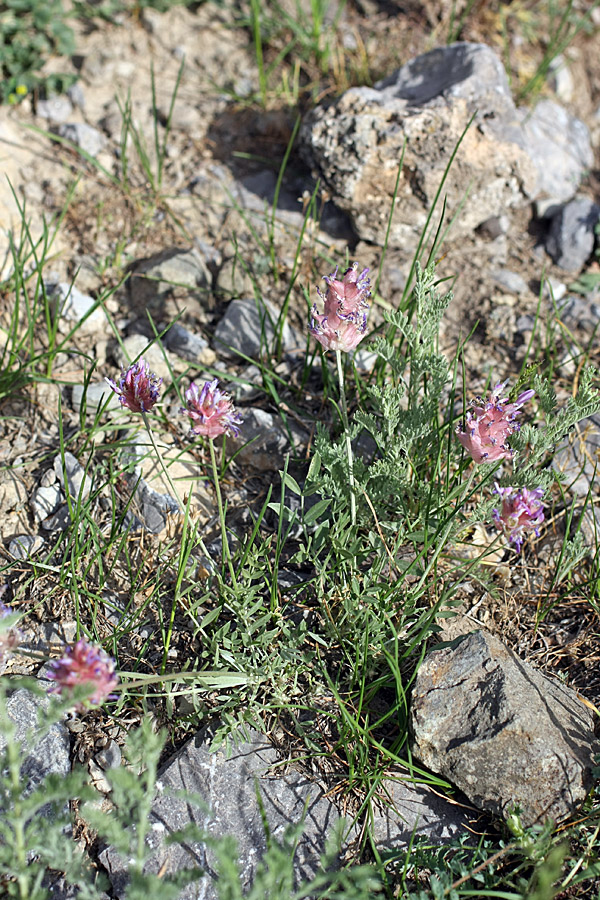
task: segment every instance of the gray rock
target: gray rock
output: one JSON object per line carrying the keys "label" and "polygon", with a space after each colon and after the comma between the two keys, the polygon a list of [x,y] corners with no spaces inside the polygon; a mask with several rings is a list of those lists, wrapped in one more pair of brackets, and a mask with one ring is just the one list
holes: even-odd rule
{"label": "gray rock", "polygon": [[[239,464],[246,466],[258,472],[276,471],[284,454],[290,450],[290,441],[279,417],[260,409],[247,408],[242,411],[243,421],[239,437],[228,437],[226,448],[229,454],[240,451],[236,458]],[[295,447],[302,446],[308,439],[308,433],[301,430],[296,423],[288,420]]]}
{"label": "gray rock", "polygon": [[[115,392],[104,381],[99,383],[89,383],[85,392],[85,398],[86,414],[94,416],[101,407],[104,407],[106,412],[113,410],[121,409],[121,405]],[[75,385],[72,390],[72,401],[73,409],[78,413],[81,409],[84,398],[84,385]]]}
{"label": "gray rock", "polygon": [[[48,891],[48,897],[52,900],[77,900],[83,895],[79,885],[69,883],[64,876],[54,872],[48,873],[43,883],[44,888]],[[110,900],[108,894],[96,887],[96,892],[92,895],[99,900]],[[90,881],[93,882],[95,875],[90,875]]]}
{"label": "gray rock", "polygon": [[61,491],[59,485],[52,485],[47,487],[39,487],[34,493],[30,500],[30,504],[36,523],[44,520],[55,512],[61,500]]}
{"label": "gray rock", "polygon": [[386,797],[385,807],[373,809],[372,831],[378,850],[397,850],[408,846],[414,833],[415,839],[425,839],[436,844],[446,843],[464,832],[473,817],[469,815],[463,804],[453,802],[435,793],[425,785],[415,784],[404,780],[400,774],[398,780],[387,776],[381,783],[379,793]]}
{"label": "gray rock", "polygon": [[496,215],[486,220],[479,225],[479,230],[493,240],[503,235],[507,234],[510,228],[510,220],[508,216],[504,215]]}
{"label": "gray rock", "polygon": [[65,620],[61,622],[51,622],[40,625],[40,631],[41,639],[48,644],[54,645],[58,644],[62,645],[72,643],[77,640],[77,622],[73,620]]}
{"label": "gray rock", "polygon": [[532,332],[535,326],[536,320],[536,316],[529,314],[519,316],[516,320],[515,325],[517,333],[522,334]]}
{"label": "gray rock", "polygon": [[[146,869],[156,872],[160,867],[167,875],[192,867],[202,867],[206,873],[200,881],[183,889],[179,900],[217,900],[214,853],[202,843],[190,840],[183,846],[179,844],[166,845],[163,838],[171,832],[183,828],[191,821],[215,838],[227,834],[234,835],[238,842],[242,886],[244,890],[251,883],[258,864],[266,848],[264,829],[256,796],[257,786],[261,796],[272,839],[279,840],[288,826],[301,820],[305,812],[305,831],[299,842],[293,862],[297,880],[313,877],[320,854],[339,817],[336,808],[324,795],[322,789],[296,772],[282,776],[270,771],[277,760],[277,753],[264,738],[255,732],[251,732],[250,742],[235,747],[229,759],[222,751],[209,750],[206,733],[201,732],[169,761],[160,774],[161,791],[154,802],[151,817],[155,826],[150,835],[152,849],[156,851]],[[126,867],[115,851],[109,848],[99,856],[109,875],[117,898],[124,897],[127,883]],[[190,795],[204,798],[207,807],[200,809],[187,800]],[[169,796],[170,792],[180,792],[180,797]]]}
{"label": "gray rock", "polygon": [[558,99],[563,103],[568,105],[572,102],[575,88],[575,84],[574,79],[567,62],[563,54],[559,54],[550,62],[549,70],[550,81],[553,89]]}
{"label": "gray rock", "polygon": [[97,129],[92,126],[85,123],[63,123],[58,126],[57,132],[59,136],[69,141],[89,155],[95,157],[103,150],[106,144],[106,140],[103,134]]}
{"label": "gray rock", "polygon": [[171,248],[135,264],[130,282],[130,287],[132,302],[137,305],[155,304],[178,287],[205,294],[209,289],[211,282],[211,275],[202,256],[196,249],[186,250]]}
{"label": "gray rock", "polygon": [[43,537],[39,535],[18,535],[10,541],[8,552],[13,558],[23,560],[30,557],[41,549],[44,545],[45,541]]}
{"label": "gray rock", "polygon": [[78,81],[67,88],[67,96],[73,105],[83,110],[85,107],[85,97],[83,89],[80,82]]}
{"label": "gray rock", "polygon": [[554,197],[544,197],[536,200],[534,204],[534,212],[537,219],[549,220],[560,210],[562,203]]}
{"label": "gray rock", "polygon": [[571,434],[559,443],[553,455],[552,466],[555,471],[560,474],[565,488],[578,496],[586,496],[593,486],[597,477],[597,469],[600,450],[600,415],[594,415],[577,423]]}
{"label": "gray rock", "polygon": [[144,359],[152,372],[163,378],[168,372],[168,368],[165,362],[163,351],[158,343],[150,341],[145,335],[134,333],[127,336],[116,350],[115,355],[118,365],[123,368],[128,368],[132,360]]}
{"label": "gray rock", "polygon": [[97,764],[94,760],[89,760],[88,765],[88,770],[91,782],[96,790],[100,793],[106,795],[110,794],[112,789],[111,785],[104,772],[104,769]]}
{"label": "gray rock", "polygon": [[551,301],[557,302],[563,299],[567,292],[567,288],[565,284],[557,279],[549,277],[545,279],[544,286],[544,296]]}
{"label": "gray rock", "polygon": [[71,524],[71,519],[68,504],[65,503],[59,507],[54,514],[41,521],[41,527],[48,531],[63,531]]}
{"label": "gray rock", "polygon": [[247,402],[254,400],[263,394],[262,379],[262,374],[259,368],[253,364],[248,366],[239,373],[239,377],[243,381],[232,381],[229,385],[229,392],[236,402],[242,401]]}
{"label": "gray rock", "polygon": [[108,744],[95,755],[95,762],[104,770],[112,768],[117,768],[121,765],[122,755],[119,745],[112,739]]}
{"label": "gray rock", "polygon": [[479,808],[505,818],[518,806],[525,826],[551,819],[557,822],[568,816],[585,798],[593,783],[594,754],[600,752],[600,745],[594,737],[594,717],[571,689],[533,669],[488,632],[477,631],[429,653],[418,670],[412,697],[411,722],[413,755],[429,768],[451,781]]}
{"label": "gray rock", "polygon": [[125,469],[125,478],[130,491],[134,491],[131,512],[145,528],[153,533],[161,533],[169,515],[183,515],[172,485],[177,487],[180,497],[192,493],[191,508],[195,522],[205,522],[214,515],[214,504],[209,484],[198,478],[198,464],[193,454],[181,449],[180,445],[168,435],[162,436],[155,434],[155,439],[161,458],[169,473],[172,484],[167,480],[147,434],[138,432],[132,434],[124,444],[120,459]]}
{"label": "gray rock", "polygon": [[239,260],[234,257],[225,260],[219,270],[216,280],[216,288],[218,292],[226,295],[232,297],[252,296],[254,291],[254,283],[252,277],[246,270]]}
{"label": "gray rock", "polygon": [[527,152],[503,66],[491,49],[481,44],[459,43],[416,57],[374,88],[351,88],[333,105],[317,108],[306,120],[301,132],[304,152],[338,205],[348,213],[360,238],[383,245],[399,163],[406,140],[401,180],[388,245],[404,249],[409,256],[417,244],[449,158],[472,114],[477,112],[477,122],[468,130],[444,186],[450,214],[456,210],[470,188],[467,199],[450,237],[461,237],[492,217],[504,215],[508,209],[527,205],[535,194],[537,179],[535,164]]}
{"label": "gray rock", "polygon": [[467,197],[457,221],[453,223],[450,239],[460,238],[494,217],[502,217],[509,209],[525,207],[544,192],[561,202],[571,198],[593,158],[587,128],[551,101],[541,101],[533,112],[516,110],[502,63],[489,47],[481,44],[457,43],[417,57],[373,88],[351,88],[333,104],[313,110],[300,131],[303,151],[337,204],[348,213],[361,240],[384,244],[400,158],[405,154],[388,245],[413,253],[451,154],[473,113],[476,120],[466,133],[443,187],[450,216]]}
{"label": "gray rock", "polygon": [[520,295],[528,292],[528,287],[524,278],[520,275],[507,269],[500,269],[491,272],[491,276],[494,281],[508,292],[518,295]]}
{"label": "gray rock", "polygon": [[92,481],[85,473],[85,471],[78,461],[69,451],[65,451],[64,456],[64,465],[65,469],[63,471],[63,460],[60,454],[55,457],[54,464],[54,471],[63,490],[65,489],[64,476],[66,470],[67,482],[70,496],[75,503],[80,495],[83,502],[88,497],[92,486]]}
{"label": "gray rock", "polygon": [[[38,714],[48,708],[49,699],[45,696],[38,696],[25,689],[18,689],[6,699],[7,714],[16,727],[16,740],[21,744],[23,761],[21,767],[21,773],[30,791],[39,786],[49,774],[64,776],[70,772],[69,734],[62,722],[54,724],[43,737],[35,736],[38,729]],[[6,748],[6,737],[0,731],[0,752]],[[44,808],[44,814],[48,816],[49,810]],[[41,684],[48,686],[47,682]]]}
{"label": "gray rock", "polygon": [[81,331],[86,333],[102,331],[107,327],[107,320],[103,310],[91,296],[84,294],[73,285],[68,283],[61,283],[53,285],[48,284],[47,287],[62,317],[69,323],[77,323]]}
{"label": "gray rock", "polygon": [[[269,301],[263,300],[260,310],[255,299],[246,298],[234,300],[229,303],[225,314],[217,326],[214,336],[214,348],[219,354],[232,357],[242,354],[246,357],[257,359],[269,351],[273,346],[275,338],[275,329],[279,313]],[[285,322],[282,332],[282,342],[284,350],[291,350],[297,346],[297,342],[289,325]]]}
{"label": "gray rock", "polygon": [[135,467],[124,475],[130,490],[134,492],[132,511],[144,528],[153,534],[158,534],[163,531],[166,526],[167,515],[175,515],[181,512],[177,500],[169,494],[154,489],[142,475],[141,465],[148,454],[147,439],[141,437],[139,441],[134,440],[129,443],[122,457],[124,462],[129,463],[136,462]]}
{"label": "gray rock", "polygon": [[549,233],[546,242],[546,249],[556,264],[569,272],[579,272],[584,266],[593,251],[595,239],[594,229],[600,219],[600,207],[588,198],[578,198],[568,203],[557,212],[552,219]]}
{"label": "gray rock", "polygon": [[518,114],[524,136],[524,145],[535,165],[537,173],[537,187],[536,194],[545,194],[554,201],[564,203],[572,198],[587,170],[592,166],[594,157],[587,126],[554,101],[542,98],[533,110],[519,109]]}
{"label": "gray rock", "polygon": [[40,482],[40,486],[44,487],[48,487],[56,484],[58,480],[57,476],[53,468],[45,470],[41,477]]}
{"label": "gray rock", "polygon": [[514,108],[508,78],[499,57],[485,45],[465,42],[458,42],[449,46],[437,49],[414,58],[376,85],[376,89],[385,91],[415,107],[419,107],[434,102],[440,105],[445,105],[444,101],[458,99],[464,100],[471,111],[486,109],[492,111],[497,117],[512,113]]}
{"label": "gray rock", "polygon": [[176,322],[170,328],[164,337],[164,342],[168,349],[181,358],[195,363],[202,362],[202,358],[208,347],[208,342],[200,335],[190,331],[180,324]]}
{"label": "gray rock", "polygon": [[57,95],[44,100],[39,100],[36,105],[36,114],[40,117],[48,120],[53,123],[61,123],[66,121],[72,115],[73,109],[72,105],[68,97],[64,95]]}
{"label": "gray rock", "polygon": [[600,321],[600,306],[596,303],[590,302],[589,299],[571,295],[567,297],[558,304],[558,314],[562,322],[570,328],[577,328],[589,332],[594,330]]}

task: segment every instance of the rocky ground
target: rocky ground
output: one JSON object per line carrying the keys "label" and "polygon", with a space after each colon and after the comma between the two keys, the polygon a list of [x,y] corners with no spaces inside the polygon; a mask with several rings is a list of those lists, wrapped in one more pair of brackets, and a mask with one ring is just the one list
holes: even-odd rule
{"label": "rocky ground", "polygon": [[[93,516],[102,527],[110,523],[115,499],[95,490],[110,467],[111,446],[130,429],[127,453],[141,465],[142,483],[124,467],[114,495],[121,500],[135,489],[131,518],[138,525],[128,573],[115,566],[103,581],[89,563],[102,628],[117,626],[126,636],[133,568],[140,567],[134,604],[147,610],[119,651],[123,667],[133,669],[141,657],[152,672],[162,663],[163,648],[153,648],[152,571],[181,537],[162,473],[103,381],[141,353],[164,380],[166,427],[158,440],[181,494],[193,491],[192,511],[211,553],[220,537],[206,460],[184,438],[173,381],[221,372],[245,415],[244,440],[228,445],[239,452],[224,480],[232,529],[250,529],[288,450],[300,460],[308,458],[317,418],[326,416],[318,372],[305,373],[307,311],[321,277],[349,257],[372,269],[377,283],[372,325],[402,303],[417,243],[453,150],[463,140],[442,191],[448,202],[444,225],[454,219],[442,247],[434,247],[439,277],[455,291],[439,342],[450,357],[469,334],[463,355],[467,397],[504,378],[516,379],[525,360],[551,366],[558,397],[564,401],[575,392],[583,360],[599,364],[600,269],[595,252],[600,151],[600,21],[580,33],[544,80],[541,95],[516,98],[543,57],[541,45],[523,40],[522,23],[509,18],[509,43],[503,45],[501,11],[492,4],[466,19],[460,40],[488,45],[474,56],[444,47],[451,21],[444,4],[381,4],[367,0],[330,11],[332,45],[328,78],[296,50],[300,87],[294,89],[293,66],[278,66],[263,94],[252,36],[241,24],[238,4],[223,3],[118,14],[114,22],[75,18],[77,56],[49,61],[47,71],[74,71],[79,78],[66,96],[29,96],[17,107],[0,106],[0,222],[0,326],[9,341],[19,295],[11,281],[15,246],[22,245],[29,292],[48,321],[21,350],[48,359],[53,340],[59,352],[16,390],[0,387],[0,524],[5,570],[15,608],[31,610],[26,621],[32,643],[73,639],[77,609],[67,577],[30,561],[56,544],[70,519],[64,478],[72,496],[92,497]],[[556,465],[566,472],[570,493],[557,500],[544,535],[531,553],[486,582],[465,585],[465,617],[446,638],[481,624],[545,673],[557,674],[594,706],[600,703],[597,632],[596,567],[596,518],[584,497],[593,496],[600,420],[592,418],[556,454]],[[429,835],[446,838],[462,825],[464,816],[428,795],[394,798],[409,822],[427,821]],[[572,502],[588,550],[584,569],[567,587],[552,580]],[[88,741],[72,737],[70,748],[92,764],[101,791],[103,766],[96,755],[122,743],[123,725],[97,717],[87,723]],[[296,772],[274,790],[273,809],[301,807],[310,790]],[[182,766],[202,771],[204,747],[186,746],[166,781],[180,787]],[[381,843],[407,840],[406,822],[384,816],[377,824]],[[326,832],[338,809],[324,798],[315,804],[312,837]],[[191,654],[189,634],[175,632],[168,652],[171,664]],[[216,774],[204,792],[222,802],[231,775]],[[264,48],[267,65],[292,38],[285,28]],[[240,796],[252,791],[253,764],[241,774]],[[428,256],[442,210],[439,200],[425,247]],[[440,51],[425,64],[408,62],[433,47]],[[287,318],[277,347],[276,324],[283,307]],[[107,857],[117,893],[119,864]],[[230,819],[237,831],[243,803]],[[175,322],[160,343],[152,340]],[[178,746],[189,731],[172,735]],[[545,627],[539,628],[542,595]]]}

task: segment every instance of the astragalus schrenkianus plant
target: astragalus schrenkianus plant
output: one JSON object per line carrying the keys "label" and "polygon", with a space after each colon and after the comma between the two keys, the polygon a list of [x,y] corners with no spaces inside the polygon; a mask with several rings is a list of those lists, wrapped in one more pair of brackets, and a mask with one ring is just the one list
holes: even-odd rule
{"label": "astragalus schrenkianus plant", "polygon": [[[356,372],[356,389],[347,404],[356,411],[349,421],[343,413],[345,402],[341,397],[341,438],[335,438],[320,424],[304,492],[305,546],[298,554],[316,557],[327,602],[335,606],[337,631],[366,634],[364,649],[354,647],[355,658],[367,659],[369,642],[394,651],[396,661],[423,645],[441,609],[448,609],[462,579],[484,561],[492,546],[519,553],[525,541],[540,533],[554,475],[549,466],[553,449],[578,420],[600,409],[599,393],[592,385],[597,373],[588,368],[573,399],[558,413],[552,388],[542,376],[534,375],[532,387],[526,384],[528,373],[510,390],[508,382],[496,383],[485,398],[467,399],[476,392],[466,383],[458,390],[459,354],[451,362],[439,349],[440,323],[453,295],[441,292],[433,263],[424,269],[416,265],[416,284],[407,311],[385,311],[382,331],[366,345],[378,358],[370,377]],[[477,522],[491,530],[478,560],[460,553],[460,541]],[[310,495],[319,494],[319,520],[305,501]]]}
{"label": "astragalus schrenkianus plant", "polygon": [[[439,326],[453,295],[439,293],[434,264],[423,270],[417,264],[417,277],[411,306],[412,314],[385,311],[386,329],[367,345],[379,358],[371,377],[361,388],[359,406],[349,428],[350,438],[358,449],[354,465],[360,524],[392,539],[396,549],[408,543],[440,553],[441,546],[474,521],[496,522],[505,532],[510,506],[531,506],[530,517],[540,521],[542,498],[555,477],[547,467],[551,451],[579,420],[600,410],[600,395],[592,385],[598,375],[592,366],[584,370],[577,394],[558,412],[553,388],[543,376],[533,375],[533,387],[522,390],[522,383],[509,390],[507,382],[497,384],[486,399],[478,398],[467,404],[470,387],[464,384],[464,400],[457,397],[456,380],[458,357],[452,364],[438,348]],[[343,518],[349,497],[347,464],[341,444],[331,440],[326,428],[319,426],[316,444],[319,473],[314,482]],[[537,418],[532,402],[536,397],[544,419]],[[493,502],[500,508],[492,515]]]}

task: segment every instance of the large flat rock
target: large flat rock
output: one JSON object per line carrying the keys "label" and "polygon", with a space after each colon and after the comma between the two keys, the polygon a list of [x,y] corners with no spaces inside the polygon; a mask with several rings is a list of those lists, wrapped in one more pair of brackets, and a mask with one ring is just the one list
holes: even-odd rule
{"label": "large flat rock", "polygon": [[[154,802],[151,815],[153,826],[151,837],[155,851],[148,864],[148,871],[172,874],[184,868],[200,867],[207,874],[181,891],[181,900],[217,900],[215,854],[201,842],[188,841],[184,844],[165,845],[165,837],[192,822],[212,836],[233,835],[237,839],[242,885],[249,886],[266,848],[265,833],[257,796],[259,790],[272,838],[280,840],[286,828],[304,819],[304,832],[298,844],[294,860],[295,875],[298,882],[312,877],[317,870],[319,858],[339,818],[336,807],[324,796],[323,790],[299,773],[280,774],[272,768],[277,761],[277,753],[263,736],[253,731],[250,742],[236,746],[229,758],[223,750],[211,751],[207,732],[201,732],[169,761],[160,774],[161,791]],[[123,897],[127,883],[126,865],[114,850],[108,848],[100,857],[106,867],[117,897]],[[201,809],[187,798],[201,796],[205,804]]]}

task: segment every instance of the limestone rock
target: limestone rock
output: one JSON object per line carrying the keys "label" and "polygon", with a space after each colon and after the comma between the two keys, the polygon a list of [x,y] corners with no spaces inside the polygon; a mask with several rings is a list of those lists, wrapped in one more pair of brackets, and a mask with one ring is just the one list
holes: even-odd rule
{"label": "limestone rock", "polygon": [[[280,419],[271,413],[257,408],[247,408],[242,411],[243,421],[239,436],[229,438],[226,446],[229,454],[239,451],[236,457],[238,464],[258,472],[277,471],[281,459],[290,449],[289,437]],[[300,447],[308,441],[308,432],[302,430],[294,420],[288,419],[288,424],[295,446]]]}
{"label": "limestone rock", "polygon": [[208,365],[213,363],[215,358],[207,358],[208,343],[201,335],[191,331],[177,322],[172,324],[164,337],[164,342],[168,349],[181,358],[187,360],[196,364],[201,363]]}
{"label": "limestone rock", "polygon": [[537,174],[537,192],[557,203],[564,203],[573,197],[585,173],[593,164],[594,158],[589,131],[586,125],[553,100],[541,99],[533,110],[519,108],[518,115],[524,134],[524,144],[535,165]]}
{"label": "limestone rock", "polygon": [[89,495],[92,487],[92,482],[91,478],[87,476],[83,467],[72,453],[65,451],[64,456],[64,470],[63,467],[63,458],[60,453],[55,457],[53,467],[61,487],[64,492],[65,486],[64,479],[66,474],[68,488],[70,495],[74,503],[81,495],[81,500],[85,501]]}
{"label": "limestone rock", "polygon": [[122,409],[117,394],[109,387],[105,381],[97,383],[89,383],[86,388],[82,385],[74,385],[72,391],[72,403],[74,411],[79,412],[85,403],[86,414],[94,417],[101,407],[108,413]]}
{"label": "limestone rock", "polygon": [[515,122],[515,111],[503,66],[493,52],[484,45],[460,43],[417,57],[374,88],[351,88],[332,107],[316,109],[303,128],[303,141],[309,158],[340,207],[348,212],[360,238],[380,244],[384,243],[398,167],[406,143],[396,206],[391,226],[389,246],[405,248],[408,254],[415,248],[454,147],[472,115],[478,110],[478,120],[468,129],[444,186],[449,214],[455,213],[470,185],[469,196],[451,232],[455,238],[468,233],[483,222],[529,202],[536,188],[536,167],[515,138],[522,136]]}
{"label": "limestone rock", "polygon": [[[183,747],[166,765],[160,774],[161,790],[154,802],[150,818],[157,826],[151,830],[152,847],[155,851],[147,869],[171,874],[190,867],[203,867],[207,873],[200,881],[183,889],[180,900],[202,897],[206,900],[217,900],[214,854],[204,844],[189,840],[183,845],[179,843],[166,845],[163,839],[170,833],[185,827],[191,821],[215,837],[231,833],[238,841],[242,885],[245,889],[250,883],[266,847],[264,831],[256,790],[260,791],[272,838],[278,840],[289,825],[300,821],[305,813],[305,831],[299,841],[294,861],[297,880],[309,878],[314,874],[319,856],[339,817],[336,808],[324,795],[322,789],[296,772],[282,776],[269,770],[277,760],[277,753],[261,735],[251,731],[250,742],[236,746],[228,759],[224,752],[210,750],[205,731],[200,733]],[[109,848],[100,857],[107,868],[116,897],[124,897],[127,883],[126,867],[115,851]],[[188,801],[189,796],[204,798],[207,807],[199,808]]]}
{"label": "limestone rock", "polygon": [[64,332],[70,330],[74,323],[78,325],[78,331],[85,333],[103,332],[107,326],[107,319],[101,305],[90,296],[83,293],[73,285],[65,282],[54,284],[48,283],[46,286],[62,319],[61,327]]}
{"label": "limestone rock", "polygon": [[[132,434],[125,444],[121,458],[128,468],[125,477],[130,490],[135,491],[131,510],[147,530],[156,534],[162,532],[170,519],[183,521],[183,512],[162,467],[156,457],[153,445],[145,433]],[[169,435],[160,436],[156,435],[155,440],[163,462],[183,504],[188,493],[192,492],[190,515],[193,521],[198,521],[204,524],[214,513],[212,496],[204,481],[198,478],[198,465],[192,454],[182,450]]]}
{"label": "limestone rock", "polygon": [[593,782],[592,773],[594,754],[600,752],[600,745],[594,738],[592,713],[581,702],[572,690],[536,671],[489,633],[477,631],[429,654],[419,669],[413,692],[411,718],[413,755],[426,766],[449,780],[465,793],[474,805],[504,818],[518,805],[523,824],[529,825],[549,819],[560,821],[569,815],[585,798]]}
{"label": "limestone rock", "polygon": [[98,129],[86,123],[78,122],[63,122],[58,126],[57,131],[59,136],[69,141],[86,153],[95,158],[106,145],[106,138]]}
{"label": "limestone rock", "polygon": [[32,556],[40,550],[45,544],[44,538],[39,535],[28,535],[25,534],[17,536],[11,540],[8,549],[9,554],[15,559],[24,560]]}
{"label": "limestone rock", "polygon": [[[452,226],[450,238],[460,238],[492,218],[527,205],[544,191],[562,202],[573,195],[591,156],[588,129],[560,108],[550,116],[567,130],[563,135],[547,129],[548,108],[542,107],[537,115],[518,111],[514,104],[503,65],[491,49],[484,45],[460,42],[417,57],[372,88],[351,88],[332,105],[318,107],[307,119],[301,133],[304,153],[337,204],[348,213],[361,240],[384,244],[399,163],[403,161],[388,246],[403,248],[408,256],[414,251],[453,151],[473,114],[476,118],[467,131],[442,189],[447,201],[447,220],[465,203]],[[576,149],[568,164],[562,159],[572,141]],[[544,143],[543,164],[540,160],[539,144]]]}

